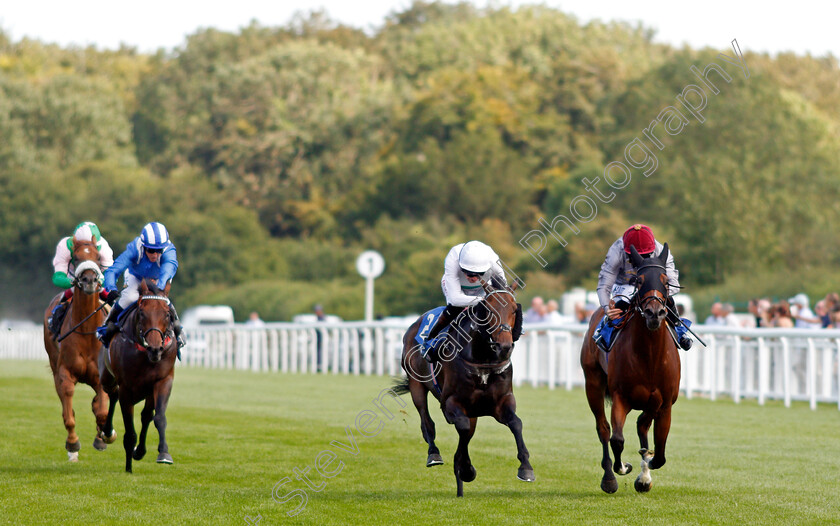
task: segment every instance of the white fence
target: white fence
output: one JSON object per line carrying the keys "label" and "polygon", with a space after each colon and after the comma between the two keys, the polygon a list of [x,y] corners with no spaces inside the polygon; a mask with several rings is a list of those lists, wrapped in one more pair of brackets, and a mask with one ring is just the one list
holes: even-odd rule
{"label": "white fence", "polygon": [[[694,326],[709,346],[705,348],[697,342],[689,352],[681,352],[682,368],[681,390],[689,398],[700,395],[714,400],[724,394],[737,402],[744,398],[757,399],[760,405],[768,399],[783,400],[787,407],[793,401],[807,401],[814,410],[819,402],[840,404],[840,330],[766,329],[741,329]],[[272,323],[260,328],[236,327],[187,329],[188,345],[182,350],[183,366],[297,373],[401,375],[400,361],[405,324],[346,322],[338,324],[306,324]],[[567,388],[584,385],[579,360],[580,343],[586,327],[582,325],[527,326],[513,354],[514,380],[516,384],[546,385],[550,390],[560,386]],[[42,328],[28,330],[0,330],[0,359],[45,359]]]}

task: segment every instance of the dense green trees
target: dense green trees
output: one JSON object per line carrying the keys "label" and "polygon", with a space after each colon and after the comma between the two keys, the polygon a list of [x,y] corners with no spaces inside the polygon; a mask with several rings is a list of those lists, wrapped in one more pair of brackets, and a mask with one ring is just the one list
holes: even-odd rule
{"label": "dense green trees", "polygon": [[[183,48],[147,56],[132,50],[66,49],[27,40],[12,42],[0,33],[0,313],[36,315],[54,291],[49,266],[56,241],[82,219],[96,220],[118,253],[149,219],[166,222],[178,246],[181,264],[173,291],[180,305],[219,301],[233,305],[240,320],[256,309],[267,319],[286,319],[318,302],[345,318],[361,317],[362,282],[352,264],[358,252],[372,247],[386,255],[387,270],[377,283],[378,314],[397,315],[420,311],[442,301],[438,284],[447,248],[468,238],[486,239],[529,284],[523,295],[558,294],[571,285],[593,286],[605,249],[631,222],[646,221],[675,249],[684,284],[717,292],[741,273],[786,276],[786,287],[808,289],[809,273],[840,264],[836,226],[840,221],[840,68],[835,57],[745,55],[750,78],[709,50],[676,49],[653,43],[650,30],[623,24],[582,23],[545,6],[479,9],[469,4],[418,3],[390,15],[373,34],[336,24],[322,11],[294,18],[286,27],[268,28],[255,23],[234,34],[207,29],[190,36]],[[564,247],[552,242],[543,253],[548,263],[543,269],[517,242],[542,219],[568,213],[571,202],[613,161],[621,160],[634,137],[645,141],[658,160],[656,171],[646,178],[634,167],[631,182],[597,212]],[[692,116],[680,134],[663,136],[660,151],[642,133],[688,84],[701,83],[690,70],[716,60],[733,78],[707,99],[703,123]],[[840,288],[837,271],[823,271],[818,282]],[[735,301],[752,292],[732,287]]]}

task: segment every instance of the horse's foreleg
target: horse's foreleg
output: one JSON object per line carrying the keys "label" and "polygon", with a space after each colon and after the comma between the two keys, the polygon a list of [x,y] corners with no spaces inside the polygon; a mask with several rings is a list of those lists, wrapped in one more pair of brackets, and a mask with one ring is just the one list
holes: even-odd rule
{"label": "horse's foreleg", "polygon": [[477,473],[471,464],[468,452],[468,444],[474,433],[477,419],[467,417],[464,409],[450,398],[446,400],[445,407],[447,414],[447,419],[454,424],[459,435],[459,442],[454,457],[453,462],[457,488],[457,497],[463,497],[463,482],[470,482],[474,480]]}
{"label": "horse's foreleg", "polygon": [[141,413],[141,428],[137,446],[134,448],[132,456],[134,460],[140,460],[145,456],[146,450],[145,441],[150,422],[152,421],[154,412],[154,400],[152,395],[146,398],[144,407]]}
{"label": "horse's foreleg", "polygon": [[132,455],[137,437],[134,426],[133,415],[134,411],[134,407],[125,396],[120,401],[120,406],[125,428],[125,432],[123,442],[126,458],[126,472],[132,473]]}
{"label": "horse's foreleg", "polygon": [[94,388],[96,394],[92,401],[92,410],[94,414],[97,426],[97,433],[93,445],[95,449],[101,451],[105,450],[108,443],[114,442],[115,436],[112,436],[113,430],[106,436],[103,430],[109,412],[110,398],[103,388],[97,376]]}
{"label": "horse's foreleg", "polygon": [[632,465],[621,460],[621,455],[624,448],[624,441],[623,429],[629,409],[629,405],[618,395],[614,395],[611,415],[612,435],[610,439],[610,443],[614,458],[613,470],[620,475],[625,475],[632,471]]}
{"label": "horse's foreleg", "polygon": [[68,461],[73,462],[77,462],[80,449],[79,438],[75,431],[75,415],[72,404],[73,397],[75,389],[76,380],[64,367],[59,367],[58,373],[54,378],[56,390],[62,405],[62,414],[65,427],[67,431],[67,437],[65,447],[68,454]]}
{"label": "horse's foreleg", "polygon": [[596,421],[596,431],[602,446],[602,458],[601,465],[604,472],[601,483],[601,489],[607,493],[615,493],[619,487],[612,469],[613,465],[609,450],[610,427],[605,414],[604,404],[606,388],[605,384],[606,380],[604,373],[586,371],[586,380],[585,389],[588,402]]}
{"label": "horse's foreleg", "polygon": [[501,404],[500,409],[497,413],[497,420],[504,425],[508,426],[514,436],[517,448],[517,457],[520,462],[520,466],[516,477],[520,480],[530,482],[535,480],[534,472],[529,460],[530,455],[528,450],[524,443],[522,432],[522,421],[515,413],[516,404],[514,396],[512,393],[505,397]]}
{"label": "horse's foreleg", "polygon": [[421,424],[421,432],[428,445],[427,460],[426,466],[430,467],[444,464],[438,448],[434,442],[436,435],[435,425],[429,413],[427,400],[428,392],[422,384],[412,379],[409,379],[410,385],[409,389],[411,393],[412,400],[420,416]]}
{"label": "horse's foreleg", "polygon": [[165,433],[167,422],[165,414],[172,387],[173,378],[170,374],[170,376],[159,382],[155,385],[154,392],[154,423],[159,435],[159,442],[157,463],[173,464],[173,460],[171,456],[168,452],[168,446],[165,439]]}
{"label": "horse's foreleg", "polygon": [[650,469],[657,469],[661,467],[666,463],[665,452],[666,443],[670,428],[671,422],[671,405],[663,408],[654,420],[654,455],[649,464]]}

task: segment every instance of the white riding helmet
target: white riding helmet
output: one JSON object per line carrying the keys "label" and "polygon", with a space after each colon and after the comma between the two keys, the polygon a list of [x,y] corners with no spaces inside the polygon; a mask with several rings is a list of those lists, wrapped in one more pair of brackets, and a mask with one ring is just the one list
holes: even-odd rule
{"label": "white riding helmet", "polygon": [[496,256],[491,247],[479,241],[474,240],[466,243],[462,246],[459,256],[459,264],[462,270],[483,274],[488,271],[495,261]]}

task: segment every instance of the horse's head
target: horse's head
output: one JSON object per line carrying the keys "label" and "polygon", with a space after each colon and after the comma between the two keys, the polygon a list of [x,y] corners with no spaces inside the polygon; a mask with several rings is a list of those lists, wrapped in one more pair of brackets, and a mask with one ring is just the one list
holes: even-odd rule
{"label": "horse's head", "polygon": [[486,337],[498,360],[505,360],[509,358],[513,348],[514,332],[521,330],[522,318],[521,305],[516,302],[514,293],[518,286],[518,281],[509,287],[495,277],[490,283],[481,282],[487,295],[483,301],[476,305],[472,312],[473,320],[481,333]]}
{"label": "horse's head", "polygon": [[103,280],[103,275],[99,266],[99,253],[95,241],[82,240],[73,238],[73,258],[75,262],[75,271],[76,285],[86,294],[91,295],[96,293]]}
{"label": "horse's head", "polygon": [[643,258],[638,252],[635,247],[631,245],[631,261],[637,273],[635,284],[638,291],[635,297],[635,306],[643,316],[649,330],[657,330],[667,315],[666,301],[668,297],[668,278],[666,270],[666,264],[669,253],[667,242],[658,257]]}
{"label": "horse's head", "polygon": [[147,352],[150,362],[155,363],[159,362],[165,350],[173,344],[169,296],[171,284],[167,284],[166,288],[162,291],[144,279],[139,286],[140,296],[138,303],[136,328],[138,345]]}

